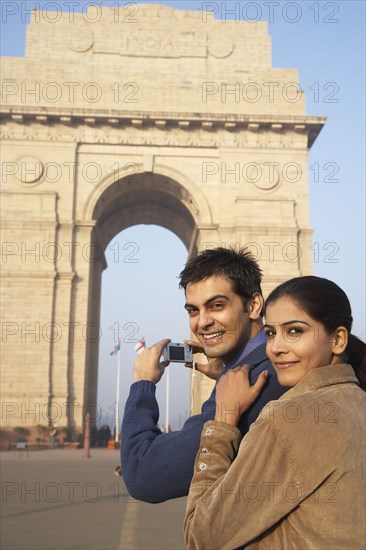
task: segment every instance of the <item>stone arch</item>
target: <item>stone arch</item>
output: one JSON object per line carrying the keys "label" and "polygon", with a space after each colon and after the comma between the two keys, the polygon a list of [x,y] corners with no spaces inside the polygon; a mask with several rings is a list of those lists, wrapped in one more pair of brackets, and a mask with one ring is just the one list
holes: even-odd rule
{"label": "stone arch", "polygon": [[[150,224],[159,225],[175,233],[185,245],[189,256],[197,254],[200,227],[211,220],[211,214],[206,200],[203,195],[188,178],[184,178],[179,172],[161,164],[154,172],[144,172],[140,164],[134,174],[130,174],[113,180],[109,177],[105,178],[88,198],[84,213],[87,219],[80,223],[80,231],[87,226],[91,230],[86,234],[85,246],[92,242],[101,253],[99,261],[91,262],[84,281],[89,280],[89,287],[87,293],[87,304],[84,308],[86,313],[87,325],[92,327],[100,320],[101,294],[101,273],[107,267],[103,252],[115,235],[124,229],[139,224]],[[80,381],[80,386],[71,389],[77,395],[84,392],[84,403],[97,403],[98,343],[87,339],[85,353],[85,379]],[[79,258],[79,262],[75,271],[80,274],[85,264],[84,258]],[[76,305],[79,312],[83,306],[81,301],[80,308]]]}
{"label": "stone arch", "polygon": [[[170,186],[166,191],[171,194],[173,184],[178,191],[181,202],[191,214],[197,225],[213,225],[213,220],[211,210],[206,197],[202,191],[191,179],[181,172],[166,164],[156,164],[151,172],[147,172],[144,168],[143,163],[127,163],[118,172],[118,177],[116,180],[116,174],[112,173],[102,178],[98,185],[93,189],[85,202],[83,210],[83,220],[95,220],[96,213],[98,209],[98,205],[105,193],[117,183],[120,185],[127,184],[136,180],[144,174],[156,176],[155,181],[160,177],[170,182]],[[134,166],[133,173],[131,175],[131,166]]]}

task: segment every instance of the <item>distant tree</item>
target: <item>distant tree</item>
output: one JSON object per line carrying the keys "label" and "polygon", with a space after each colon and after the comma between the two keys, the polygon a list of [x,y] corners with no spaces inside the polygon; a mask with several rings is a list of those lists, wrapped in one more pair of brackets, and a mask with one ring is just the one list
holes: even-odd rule
{"label": "distant tree", "polygon": [[16,427],[12,430],[17,434],[16,436],[16,440],[17,442],[21,442],[26,441],[26,439],[29,434],[29,430],[23,427],[18,427],[20,426]]}
{"label": "distant tree", "polygon": [[99,428],[98,433],[98,443],[100,447],[106,447],[108,444],[108,442],[111,437],[111,431],[108,425],[104,425]]}
{"label": "distant tree", "polygon": [[62,432],[64,440],[64,442],[70,442],[72,439],[72,430],[70,427],[66,426],[64,427],[62,427],[60,431]]}
{"label": "distant tree", "polygon": [[48,426],[44,426],[40,424],[38,424],[35,426],[38,436],[36,439],[37,443],[39,444],[42,440],[44,438],[48,435],[49,431],[49,430]]}

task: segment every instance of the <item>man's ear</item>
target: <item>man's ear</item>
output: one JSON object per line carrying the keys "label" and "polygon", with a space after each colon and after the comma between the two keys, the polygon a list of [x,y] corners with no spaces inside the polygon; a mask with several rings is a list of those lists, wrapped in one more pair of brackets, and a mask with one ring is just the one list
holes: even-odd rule
{"label": "man's ear", "polygon": [[248,310],[250,319],[254,320],[258,320],[260,318],[260,314],[262,310],[264,302],[263,296],[259,293],[254,293],[252,297],[249,302],[249,305]]}
{"label": "man's ear", "polygon": [[348,333],[347,329],[343,326],[340,326],[335,330],[334,335],[334,339],[332,347],[332,353],[337,356],[341,355],[345,350],[347,346],[348,342]]}

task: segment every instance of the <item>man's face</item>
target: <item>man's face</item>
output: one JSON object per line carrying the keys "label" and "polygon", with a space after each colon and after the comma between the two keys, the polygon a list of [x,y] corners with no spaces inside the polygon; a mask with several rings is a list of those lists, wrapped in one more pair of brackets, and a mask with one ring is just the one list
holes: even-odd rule
{"label": "man's face", "polygon": [[252,336],[252,321],[259,318],[259,312],[251,307],[251,300],[248,300],[248,308],[245,308],[241,299],[233,290],[231,281],[222,276],[212,276],[198,282],[188,284],[186,288],[186,303],[185,307],[189,314],[190,328],[204,348],[205,354],[209,357],[221,358],[226,364]]}

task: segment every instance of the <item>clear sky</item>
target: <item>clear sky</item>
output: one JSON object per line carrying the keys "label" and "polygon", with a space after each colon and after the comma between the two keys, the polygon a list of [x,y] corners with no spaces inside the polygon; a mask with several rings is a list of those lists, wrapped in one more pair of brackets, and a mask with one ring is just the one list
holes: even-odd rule
{"label": "clear sky", "polygon": [[[365,105],[365,1],[318,2],[301,0],[297,2],[277,1],[238,2],[156,1],[152,3],[195,10],[210,3],[218,18],[266,19],[269,23],[269,31],[272,38],[273,67],[298,68],[301,88],[306,92],[307,114],[329,117],[327,122],[312,148],[309,159],[309,188],[311,223],[313,230],[313,268],[315,274],[334,280],[344,289],[350,298],[354,315],[354,333],[365,339]],[[131,380],[134,344],[128,341],[145,336],[149,345],[166,336],[179,341],[189,336],[188,323],[183,307],[184,297],[176,278],[185,263],[187,251],[181,241],[169,231],[157,226],[134,226],[120,233],[108,246],[106,252],[108,268],[103,274],[100,354],[99,365],[98,402],[103,410],[103,422],[109,417],[111,424],[115,397],[115,357],[110,357],[116,324],[121,328],[122,349],[121,402],[125,401]],[[68,1],[11,1],[2,0],[2,56],[23,56],[27,18],[22,16],[22,12],[47,5],[50,10],[67,10]],[[179,365],[171,365],[171,417],[173,426],[177,427],[189,412],[189,372]],[[165,380],[157,388],[163,421],[165,405]],[[80,8],[91,3],[107,6],[131,3],[114,0],[97,2],[79,1]],[[19,8],[14,15],[9,15],[9,3]]]}

